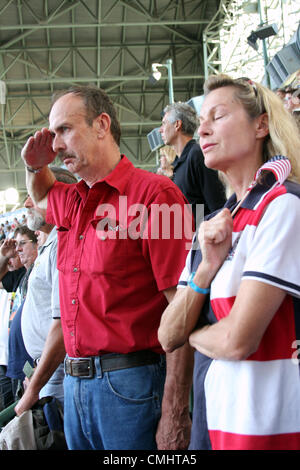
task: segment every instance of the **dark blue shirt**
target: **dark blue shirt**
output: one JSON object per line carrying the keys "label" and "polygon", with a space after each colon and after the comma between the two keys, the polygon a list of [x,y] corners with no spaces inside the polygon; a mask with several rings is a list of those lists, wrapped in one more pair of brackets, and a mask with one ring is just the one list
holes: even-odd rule
{"label": "dark blue shirt", "polygon": [[194,217],[196,216],[196,204],[204,204],[204,216],[224,206],[226,200],[224,188],[218,177],[218,173],[214,170],[207,168],[204,163],[204,158],[199,144],[192,138],[185,146],[180,157],[176,157],[172,165],[174,170],[173,181],[179,188],[191,205]]}
{"label": "dark blue shirt", "polygon": [[24,300],[23,300],[14,317],[11,323],[9,337],[9,349],[8,362],[6,376],[16,379],[24,380],[25,376],[23,372],[23,368],[27,360],[33,367],[33,360],[28,354],[25,348],[21,331],[21,319]]}

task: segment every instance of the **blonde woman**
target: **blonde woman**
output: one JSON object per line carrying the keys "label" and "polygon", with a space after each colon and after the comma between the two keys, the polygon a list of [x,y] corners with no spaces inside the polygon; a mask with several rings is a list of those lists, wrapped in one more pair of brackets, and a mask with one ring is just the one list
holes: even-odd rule
{"label": "blonde woman", "polygon": [[171,147],[167,146],[165,146],[160,149],[160,166],[157,171],[157,174],[164,175],[170,178],[174,177],[173,176],[173,170],[172,163],[175,159],[176,155],[174,151]]}
{"label": "blonde woman", "polygon": [[[295,123],[276,94],[256,83],[243,79],[234,80],[224,75],[209,77],[205,85],[205,98],[201,110],[199,135],[206,166],[222,172],[234,192],[222,210],[201,224],[198,235],[199,249],[191,251],[180,279],[176,296],[163,315],[159,331],[159,340],[168,353],[188,341],[195,349],[193,426],[190,449],[300,449],[300,377],[297,351],[300,344],[300,263],[298,236],[300,231],[299,138]],[[273,173],[269,173],[252,188],[251,184],[259,168],[274,155],[288,156],[292,170],[283,184],[278,184]]]}

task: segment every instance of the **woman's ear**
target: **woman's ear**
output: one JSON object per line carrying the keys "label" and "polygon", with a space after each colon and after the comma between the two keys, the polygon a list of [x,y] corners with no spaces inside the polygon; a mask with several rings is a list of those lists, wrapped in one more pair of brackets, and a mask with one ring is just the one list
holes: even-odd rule
{"label": "woman's ear", "polygon": [[256,134],[258,138],[262,138],[266,137],[269,133],[269,123],[268,114],[266,113],[262,113],[257,119]]}

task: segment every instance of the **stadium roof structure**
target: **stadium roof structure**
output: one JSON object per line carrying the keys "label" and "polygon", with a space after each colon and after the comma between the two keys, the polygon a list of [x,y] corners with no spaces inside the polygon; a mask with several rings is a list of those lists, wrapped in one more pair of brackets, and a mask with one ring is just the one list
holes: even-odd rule
{"label": "stadium roof structure", "polygon": [[193,96],[201,94],[204,76],[203,33],[212,20],[218,26],[224,16],[223,5],[229,5],[231,0],[18,0],[0,0],[0,116],[1,120],[0,137],[0,191],[13,185],[22,195],[26,192],[24,166],[20,158],[21,149],[29,136],[39,129],[48,125],[48,114],[52,93],[75,84],[94,84],[106,90],[116,107],[122,128],[121,151],[138,167],[153,169],[156,163],[155,156],[148,143],[147,134],[160,125],[162,109],[169,103],[169,79],[167,67],[160,68],[162,78],[153,85],[149,80],[153,63],[165,64],[168,59],[172,59],[172,77],[174,100],[187,101]]}
{"label": "stadium roof structure", "polygon": [[[285,7],[280,14],[274,11],[276,21],[287,10],[294,23],[299,22],[299,6],[296,14],[293,0],[178,0],[0,0],[0,212],[1,208],[1,194],[5,189],[13,187],[19,191],[21,204],[26,192],[24,166],[20,156],[22,148],[29,136],[39,129],[48,126],[48,114],[53,93],[75,84],[92,84],[103,88],[111,98],[117,110],[122,129],[121,150],[136,166],[153,171],[156,167],[158,155],[149,144],[149,134],[160,126],[163,108],[170,102],[172,94],[175,101],[187,101],[202,95],[204,78],[208,75],[222,70],[222,61],[227,64],[223,70],[232,72],[232,66],[238,70],[240,65],[255,64],[259,53],[252,50],[248,60],[249,47],[245,35],[246,29],[257,26],[257,8],[268,3]],[[155,82],[149,78],[152,73],[152,64],[159,64],[160,80]],[[235,30],[240,18],[243,13],[249,14],[248,19]],[[276,47],[280,47],[278,37],[273,37]],[[224,54],[224,43],[228,44],[228,55]],[[238,53],[229,48],[236,49],[238,41],[241,46]],[[256,10],[256,16],[250,12]]]}

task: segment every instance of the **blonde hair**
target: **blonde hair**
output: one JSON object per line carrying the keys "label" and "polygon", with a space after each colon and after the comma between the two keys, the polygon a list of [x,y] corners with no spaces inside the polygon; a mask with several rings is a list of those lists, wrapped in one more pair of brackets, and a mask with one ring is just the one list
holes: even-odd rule
{"label": "blonde hair", "polygon": [[173,162],[176,156],[176,152],[175,151],[172,147],[168,146],[164,146],[160,148],[160,153],[161,157],[163,154],[167,159],[170,165]]}
{"label": "blonde hair", "polygon": [[263,153],[262,157],[263,163],[275,155],[282,155],[288,157],[291,163],[292,169],[289,179],[300,182],[300,164],[299,160],[300,138],[299,130],[295,121],[289,112],[284,108],[282,100],[272,91],[261,85],[246,78],[234,79],[224,74],[209,76],[204,85],[204,94],[206,95],[216,89],[229,86],[234,88],[235,92],[235,98],[242,104],[250,119],[254,119],[262,114],[266,113],[268,117],[269,129],[269,133],[264,142]]}

